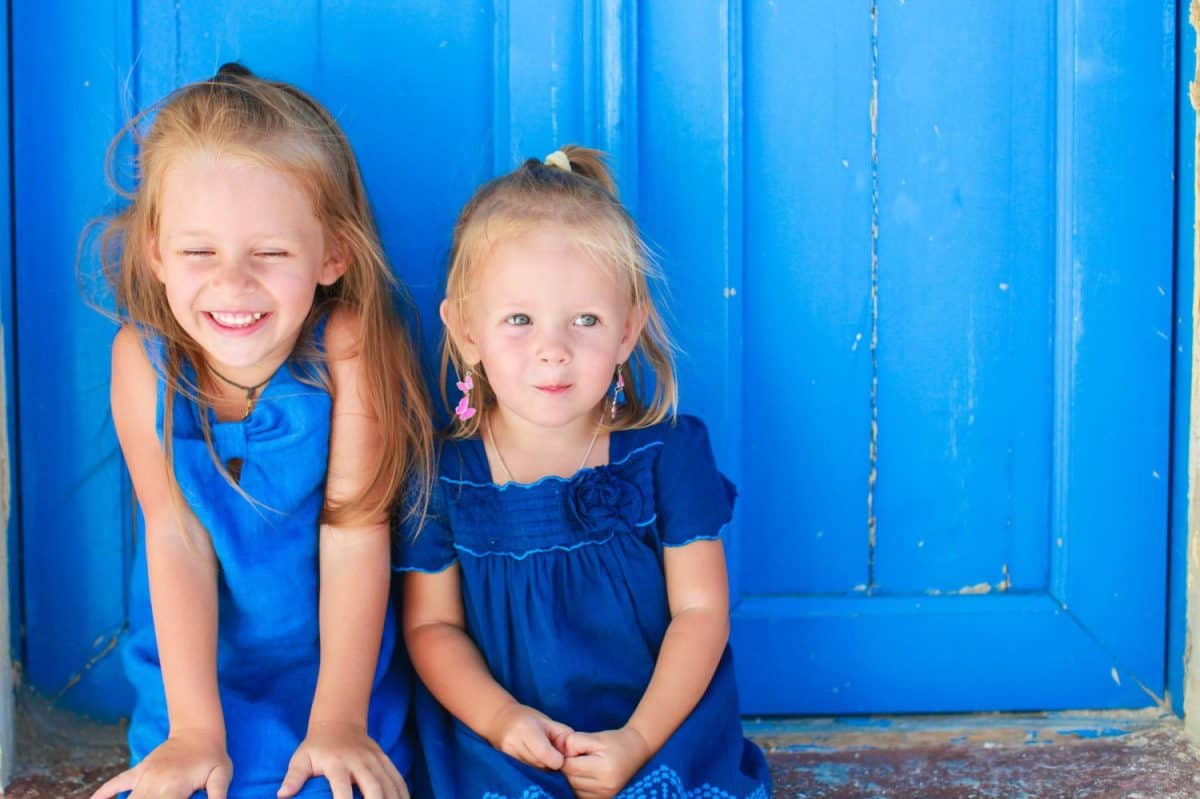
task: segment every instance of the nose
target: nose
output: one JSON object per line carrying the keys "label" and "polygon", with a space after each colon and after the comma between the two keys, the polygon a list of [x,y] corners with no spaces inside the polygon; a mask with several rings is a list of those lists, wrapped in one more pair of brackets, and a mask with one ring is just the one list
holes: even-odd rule
{"label": "nose", "polygon": [[222,259],[217,266],[212,278],[212,284],[216,287],[236,293],[247,293],[253,290],[254,279],[252,272],[252,266],[247,258],[231,256]]}
{"label": "nose", "polygon": [[537,356],[540,362],[549,365],[561,365],[569,362],[571,356],[569,347],[561,334],[556,331],[545,331],[539,338],[537,348]]}

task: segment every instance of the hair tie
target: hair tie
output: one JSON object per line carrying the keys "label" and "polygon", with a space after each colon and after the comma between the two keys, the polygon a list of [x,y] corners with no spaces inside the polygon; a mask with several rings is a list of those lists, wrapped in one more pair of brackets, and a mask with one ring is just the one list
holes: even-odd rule
{"label": "hair tie", "polygon": [[560,169],[571,174],[572,170],[568,156],[561,150],[556,150],[545,157],[544,164],[548,166]]}
{"label": "hair tie", "polygon": [[242,79],[254,77],[253,73],[246,67],[238,62],[228,62],[220,66],[220,67],[215,75],[208,82],[220,84],[236,84]]}

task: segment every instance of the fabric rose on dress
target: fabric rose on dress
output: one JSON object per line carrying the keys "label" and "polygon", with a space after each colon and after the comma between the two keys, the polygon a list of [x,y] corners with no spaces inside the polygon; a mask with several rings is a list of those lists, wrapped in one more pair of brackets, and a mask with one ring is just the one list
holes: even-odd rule
{"label": "fabric rose on dress", "polygon": [[565,499],[569,516],[576,521],[580,529],[591,532],[607,532],[630,529],[643,520],[646,514],[646,503],[640,486],[609,469],[600,468],[586,471],[570,481],[565,492]]}

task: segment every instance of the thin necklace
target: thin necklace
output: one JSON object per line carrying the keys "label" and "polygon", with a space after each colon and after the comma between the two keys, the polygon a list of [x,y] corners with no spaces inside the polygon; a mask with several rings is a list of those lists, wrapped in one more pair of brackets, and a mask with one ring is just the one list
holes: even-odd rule
{"label": "thin necklace", "polygon": [[242,419],[245,420],[250,414],[255,404],[255,392],[267,384],[273,376],[273,373],[259,383],[250,386],[244,385],[228,378],[222,374],[210,365],[208,365],[209,370],[217,377],[221,380],[230,385],[246,392],[246,409]]}
{"label": "thin necklace", "polygon": [[[504,472],[508,482],[517,482],[514,477],[510,469],[506,463],[498,446],[491,427],[490,421],[485,423],[484,428],[489,441],[496,454],[499,463]],[[591,454],[597,441],[601,428],[598,424],[576,471],[583,469]]]}

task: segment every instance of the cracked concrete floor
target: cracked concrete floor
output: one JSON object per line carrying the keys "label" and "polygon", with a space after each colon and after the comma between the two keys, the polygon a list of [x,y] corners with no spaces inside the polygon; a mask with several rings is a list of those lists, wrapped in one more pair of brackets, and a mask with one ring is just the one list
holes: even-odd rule
{"label": "cracked concrete floor", "polygon": [[[1155,709],[1150,711],[1036,714],[985,714],[938,717],[897,717],[748,721],[746,731],[767,749],[775,784],[775,796],[804,799],[1192,799],[1200,796],[1200,751],[1185,739],[1179,719]],[[58,710],[36,696],[23,692],[18,698],[18,744],[16,773],[3,796],[9,799],[86,799],[92,790],[123,767],[126,756],[123,727],[93,723]]]}

